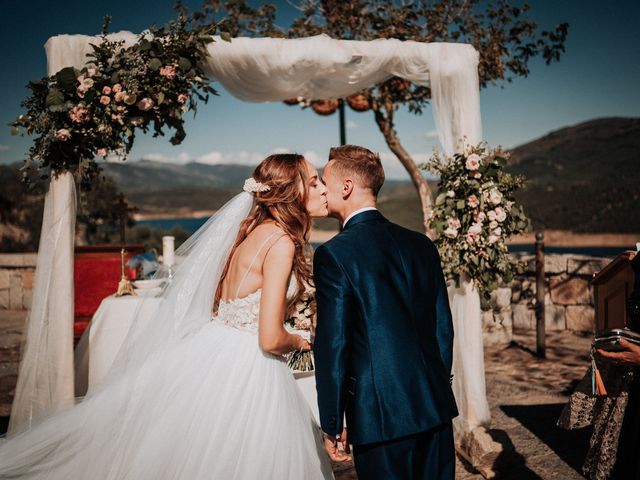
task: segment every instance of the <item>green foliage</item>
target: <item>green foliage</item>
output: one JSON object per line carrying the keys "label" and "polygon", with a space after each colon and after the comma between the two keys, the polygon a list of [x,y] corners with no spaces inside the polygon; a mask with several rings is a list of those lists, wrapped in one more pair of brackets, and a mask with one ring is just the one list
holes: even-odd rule
{"label": "green foliage", "polygon": [[198,101],[207,102],[210,94],[216,95],[201,67],[208,56],[207,47],[214,39],[210,35],[218,30],[218,24],[202,24],[198,15],[187,16],[186,9],[178,4],[178,19],[160,27],[153,27],[139,36],[137,42],[127,47],[123,41],[111,41],[107,35],[110,18],[106,17],[100,42],[93,44],[86,65],[80,70],[70,67],[64,68],[54,75],[28,83],[32,94],[21,104],[27,111],[11,123],[14,133],[37,136],[23,166],[23,182],[33,184],[34,176],[47,177],[49,171],[56,173],[70,171],[76,176],[83,192],[91,189],[100,173],[96,158],[111,155],[126,158],[134,143],[136,132],[153,132],[153,136],[163,136],[168,129],[174,131],[169,141],[174,145],[182,142],[186,135],[183,116],[188,111],[196,112]]}
{"label": "green foliage", "polygon": [[462,275],[471,278],[481,294],[487,299],[501,280],[509,282],[515,273],[521,273],[524,266],[512,258],[508,252],[506,242],[509,237],[527,231],[530,223],[521,205],[514,200],[514,192],[524,185],[524,177],[514,176],[504,171],[509,156],[499,149],[489,150],[486,144],[482,143],[476,146],[467,147],[464,152],[445,159],[436,154],[423,167],[440,177],[433,213],[430,222],[438,237],[435,242],[440,252],[444,272],[447,278],[459,282]]}

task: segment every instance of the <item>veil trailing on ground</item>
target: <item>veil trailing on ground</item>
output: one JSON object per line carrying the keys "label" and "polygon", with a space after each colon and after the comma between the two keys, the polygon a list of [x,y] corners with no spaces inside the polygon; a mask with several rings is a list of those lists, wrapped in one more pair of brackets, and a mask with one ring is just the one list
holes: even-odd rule
{"label": "veil trailing on ground", "polygon": [[[145,363],[161,357],[175,345],[211,320],[215,292],[242,223],[250,213],[255,203],[253,194],[242,192],[229,201],[186,241],[176,251],[176,265],[173,269],[171,279],[166,268],[159,269],[154,278],[165,280],[159,303],[155,297],[154,302],[158,306],[150,310],[144,297],[139,303],[126,338],[119,350],[109,371],[104,378],[86,393],[85,400],[108,389],[116,404],[127,405],[129,395],[133,398],[140,373]],[[48,418],[53,414],[68,407],[69,402],[63,402],[10,432],[11,437]],[[90,326],[76,349],[76,366],[85,362],[88,355]],[[84,395],[82,385],[79,391],[76,383],[76,395]],[[120,395],[124,398],[122,403],[115,399]],[[79,377],[83,376],[83,372],[76,372]]]}

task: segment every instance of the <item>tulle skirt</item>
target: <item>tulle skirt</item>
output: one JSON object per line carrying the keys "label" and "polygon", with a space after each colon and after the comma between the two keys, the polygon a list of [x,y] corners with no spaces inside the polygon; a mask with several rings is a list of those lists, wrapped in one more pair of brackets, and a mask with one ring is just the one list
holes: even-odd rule
{"label": "tulle skirt", "polygon": [[0,478],[64,480],[77,479],[154,479],[179,479],[188,480],[211,479],[333,479],[330,463],[322,447],[321,433],[284,359],[260,351],[256,335],[232,328],[214,320],[167,352],[150,357],[137,371],[128,373],[103,389],[99,386],[77,405],[41,422],[28,431],[12,436],[0,443]]}

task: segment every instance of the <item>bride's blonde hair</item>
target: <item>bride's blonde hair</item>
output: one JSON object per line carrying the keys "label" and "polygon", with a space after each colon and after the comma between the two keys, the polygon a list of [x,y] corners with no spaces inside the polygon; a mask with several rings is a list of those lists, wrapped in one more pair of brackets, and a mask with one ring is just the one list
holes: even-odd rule
{"label": "bride's blonde hair", "polygon": [[293,271],[297,285],[296,293],[287,305],[288,312],[299,301],[305,291],[305,284],[312,285],[311,268],[307,260],[307,254],[311,252],[308,240],[311,227],[311,218],[307,210],[308,190],[308,176],[306,162],[303,156],[298,154],[275,154],[266,158],[257,166],[252,175],[253,179],[270,188],[255,192],[256,204],[253,210],[243,222],[222,274],[215,297],[215,310],[221,298],[223,281],[228,273],[231,260],[237,248],[257,226],[268,220],[273,220],[289,237],[295,245],[295,251],[293,263]]}

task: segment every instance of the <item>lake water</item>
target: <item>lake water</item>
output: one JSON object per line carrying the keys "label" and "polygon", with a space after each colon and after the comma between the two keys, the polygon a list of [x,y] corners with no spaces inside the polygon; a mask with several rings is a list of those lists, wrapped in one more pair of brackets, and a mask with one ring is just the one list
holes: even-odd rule
{"label": "lake water", "polygon": [[[157,228],[168,231],[177,226],[189,233],[193,233],[205,223],[210,217],[202,217],[198,218],[173,218],[142,220],[137,222],[138,225],[146,225],[153,228]],[[606,257],[614,257],[626,250],[635,250],[635,246],[631,245],[624,247],[557,247],[545,246],[545,253],[570,253]],[[534,252],[534,244],[529,245],[515,245],[509,246],[509,251],[514,252]]]}

